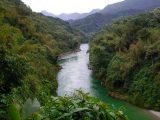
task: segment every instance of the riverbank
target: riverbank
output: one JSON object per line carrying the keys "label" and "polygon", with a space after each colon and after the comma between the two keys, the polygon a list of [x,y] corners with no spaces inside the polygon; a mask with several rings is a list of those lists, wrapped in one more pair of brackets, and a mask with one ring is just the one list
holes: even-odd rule
{"label": "riverbank", "polygon": [[91,70],[88,69],[89,58],[89,54],[85,54],[88,50],[88,45],[84,44],[82,44],[80,48],[81,48],[81,51],[76,53],[72,53],[66,56],[60,60],[59,65],[62,66],[63,69],[61,69],[57,77],[58,81],[58,85],[57,94],[60,96],[64,96],[62,95],[73,93],[75,89],[79,89],[80,88],[86,92],[89,93],[100,100],[106,103],[111,107],[118,109],[120,108],[128,116],[129,120],[160,120],[159,118],[149,112],[149,110],[145,110],[130,104],[129,104],[123,100],[115,99],[114,98],[107,95],[106,92],[106,88],[101,86],[101,81],[96,79],[96,77],[94,77],[94,75]]}
{"label": "riverbank", "polygon": [[[128,102],[128,96],[123,94],[121,94],[117,92],[109,92],[108,95],[116,99],[122,100]],[[144,109],[146,110],[151,114],[156,117],[154,118],[157,120],[159,120],[160,118],[160,112],[152,110],[150,110]]]}
{"label": "riverbank", "polygon": [[80,52],[82,50],[79,48],[77,49],[75,49],[75,50],[63,53],[58,56],[58,60],[60,60],[66,56],[72,54],[73,53]]}
{"label": "riverbank", "polygon": [[154,115],[158,118],[160,119],[160,112],[152,110],[149,110],[150,113]]}
{"label": "riverbank", "polygon": [[119,99],[125,101],[127,101],[128,97],[127,95],[121,94],[117,92],[109,92],[108,95],[114,98]]}

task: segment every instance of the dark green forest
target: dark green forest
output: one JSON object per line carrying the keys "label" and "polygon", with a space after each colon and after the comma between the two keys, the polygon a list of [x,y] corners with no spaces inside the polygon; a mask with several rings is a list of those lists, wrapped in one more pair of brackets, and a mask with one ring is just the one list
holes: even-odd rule
{"label": "dark green forest", "polygon": [[123,120],[127,119],[123,112],[119,110],[110,110],[107,105],[79,91],[78,94],[72,97],[67,96],[63,97],[52,97],[56,96],[57,84],[57,79],[56,81],[57,73],[60,68],[58,64],[58,56],[63,53],[76,50],[79,46],[84,37],[83,33],[69,26],[69,23],[63,21],[57,18],[47,17],[41,14],[32,12],[32,10],[19,0],[0,0],[0,119],[3,120],[7,119],[12,120],[24,120],[28,119],[41,120],[55,119],[60,120],[80,119],[80,117],[86,120],[92,119],[95,115],[103,119],[114,119]]}
{"label": "dark green forest", "polygon": [[1,0],[0,3],[0,90],[1,108],[5,111],[7,101],[9,97],[13,98],[17,101],[23,101],[29,97],[33,98],[36,96],[43,104],[45,95],[51,94],[56,95],[56,90],[57,86],[56,75],[58,71],[59,67],[57,63],[57,59],[59,54],[69,51],[74,50],[78,48],[80,43],[82,34],[75,30],[70,27],[69,24],[59,19],[52,18],[50,17],[46,17],[40,14],[34,13],[19,0]]}
{"label": "dark green forest", "polygon": [[148,13],[142,14],[136,16],[124,18],[116,21],[108,25],[103,29],[99,32],[95,34],[92,38],[90,42],[90,61],[93,71],[97,78],[101,79],[103,84],[110,92],[108,93],[115,98],[120,97],[117,95],[121,95],[120,99],[128,101],[136,105],[146,108],[151,109],[160,110],[160,50],[160,9],[156,9]]}

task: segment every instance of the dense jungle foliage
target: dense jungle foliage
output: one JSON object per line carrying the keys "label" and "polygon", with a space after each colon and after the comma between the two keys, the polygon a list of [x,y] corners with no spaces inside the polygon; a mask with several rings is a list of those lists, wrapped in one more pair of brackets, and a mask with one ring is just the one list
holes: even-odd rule
{"label": "dense jungle foliage", "polygon": [[[59,67],[57,63],[58,56],[62,53],[75,50],[79,47],[81,41],[84,36],[84,34],[70,27],[68,23],[56,18],[47,17],[37,13],[33,13],[26,5],[19,0],[0,0],[0,119],[3,120],[7,119],[12,120],[23,120],[27,119],[42,120],[56,119],[59,120],[84,119],[90,120],[96,115],[101,118],[105,120],[106,119],[115,120],[113,119],[122,120],[126,120],[126,118],[121,111],[113,111],[109,110],[105,104],[98,101],[91,97],[87,96],[81,92],[78,95],[70,97],[51,97],[56,95],[57,84],[56,77]],[[98,120],[100,118],[94,118]]]}
{"label": "dense jungle foliage", "polygon": [[160,50],[160,9],[156,9],[146,14],[141,14],[137,16],[130,17],[119,20],[111,24],[106,27],[100,32],[95,34],[92,38],[90,45],[90,61],[93,71],[97,77],[101,79],[105,87],[110,90],[110,93],[118,93],[128,97],[125,99],[139,106],[151,109],[160,110]]}
{"label": "dense jungle foliage", "polygon": [[24,4],[19,0],[0,0],[0,115],[0,119],[3,119],[1,117],[7,117],[6,112],[7,106],[10,101],[14,99],[15,101],[22,102],[28,98],[32,98],[37,97],[41,104],[44,104],[44,99],[45,95],[49,94],[56,95],[57,84],[56,77],[57,72],[59,68],[57,64],[57,59],[59,54],[69,51],[74,50],[78,48],[83,35],[78,31],[70,27],[69,24],[59,19],[44,16],[40,14],[34,13]]}
{"label": "dense jungle foliage", "polygon": [[88,96],[88,94],[84,93],[81,91],[77,91],[71,96],[57,97],[47,98],[47,100],[43,106],[41,106],[36,98],[34,100],[28,99],[27,99],[25,103],[20,106],[22,106],[21,109],[17,103],[14,103],[9,106],[9,118],[15,120],[19,120],[23,119],[30,120],[128,120],[128,118],[123,113],[121,110],[122,109],[116,110],[114,109],[112,110],[104,103],[92,97]]}

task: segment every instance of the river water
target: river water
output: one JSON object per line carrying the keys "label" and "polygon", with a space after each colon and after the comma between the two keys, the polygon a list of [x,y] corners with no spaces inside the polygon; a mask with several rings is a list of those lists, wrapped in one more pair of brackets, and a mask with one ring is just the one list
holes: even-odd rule
{"label": "river water", "polygon": [[79,89],[81,89],[85,91],[90,93],[91,95],[96,97],[105,102],[112,108],[118,108],[122,109],[127,116],[128,116],[129,120],[157,120],[159,119],[155,117],[146,110],[144,110],[129,104],[123,101],[112,98],[107,95],[107,90],[100,85],[100,81],[95,79],[93,75],[92,76],[92,71],[88,69],[89,58],[89,54],[87,52],[88,48],[88,44],[82,44],[80,47],[81,51],[79,52],[72,53],[62,57],[59,63],[62,67],[58,74],[58,88],[57,92],[59,96],[62,96],[68,94],[68,95],[74,92],[74,90]]}

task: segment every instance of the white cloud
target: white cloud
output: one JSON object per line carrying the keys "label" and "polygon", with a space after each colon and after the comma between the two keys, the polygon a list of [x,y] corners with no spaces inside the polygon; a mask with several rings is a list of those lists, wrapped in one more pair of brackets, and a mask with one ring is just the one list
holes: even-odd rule
{"label": "white cloud", "polygon": [[55,14],[67,13],[71,13],[76,12],[83,13],[91,11],[92,9],[101,8],[101,9],[105,7],[106,5],[114,3],[121,1],[123,0],[21,0],[25,3],[31,7],[33,11],[38,12],[42,11],[43,10],[47,10],[45,11],[51,12]]}

